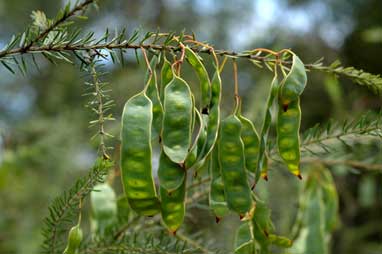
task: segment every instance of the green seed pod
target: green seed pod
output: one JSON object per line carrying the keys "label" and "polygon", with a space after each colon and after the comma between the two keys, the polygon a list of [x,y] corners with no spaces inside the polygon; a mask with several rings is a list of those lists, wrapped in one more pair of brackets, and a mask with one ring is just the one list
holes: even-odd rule
{"label": "green seed pod", "polygon": [[153,118],[152,122],[153,126],[152,131],[152,139],[156,139],[158,138],[160,133],[161,133],[162,124],[163,110],[159,95],[159,92],[157,82],[156,68],[158,60],[156,56],[153,56],[150,62],[150,65],[152,73],[150,76],[150,70],[147,70],[145,78],[146,89],[146,93],[147,97],[151,100],[152,104]]}
{"label": "green seed pod", "polygon": [[212,152],[212,157],[209,162],[209,172],[211,179],[210,183],[209,204],[212,210],[216,217],[216,222],[219,222],[221,218],[223,218],[229,211],[228,209],[224,191],[224,183],[221,174],[221,170],[219,164],[219,160],[218,155],[219,157],[218,147],[216,146]]}
{"label": "green seed pod", "polygon": [[220,119],[220,113],[221,91],[221,80],[218,68],[217,69],[212,80],[211,87],[211,98],[209,106],[209,114],[207,128],[207,134],[206,141],[199,159],[201,160],[206,158],[211,152],[215,145],[217,139],[219,127]]}
{"label": "green seed pod", "polygon": [[300,161],[300,144],[299,133],[301,117],[301,112],[299,104],[299,99],[291,102],[285,112],[282,107],[283,106],[279,106],[277,121],[277,141],[279,153],[281,157],[286,164],[290,172],[295,175],[301,179],[300,171],[299,167]]}
{"label": "green seed pod", "polygon": [[289,239],[285,237],[276,235],[274,234],[269,234],[269,236],[268,237],[270,242],[275,245],[284,248],[290,248],[292,245],[292,241]]}
{"label": "green seed pod", "polygon": [[208,114],[208,106],[210,102],[211,90],[211,84],[209,78],[208,73],[205,68],[198,55],[192,50],[188,47],[186,45],[185,50],[185,54],[187,62],[188,61],[195,71],[200,81],[201,101],[201,113],[204,114]]}
{"label": "green seed pod", "polygon": [[256,241],[260,247],[262,253],[269,253],[270,242],[268,236],[262,229],[256,221],[253,221],[252,226],[253,224],[253,234]]}
{"label": "green seed pod", "polygon": [[241,138],[242,138],[244,145],[245,160],[246,164],[246,169],[251,172],[254,173],[256,172],[257,163],[259,151],[259,137],[255,128],[252,122],[241,114],[241,103],[240,101],[239,111],[238,109],[237,116],[241,122],[242,126]]}
{"label": "green seed pod", "polygon": [[179,186],[183,183],[186,173],[185,169],[183,168],[178,164],[171,161],[163,151],[161,151],[160,155],[158,173],[159,183],[160,181],[160,187],[170,192],[174,191],[174,190],[179,188]]}
{"label": "green seed pod", "polygon": [[268,137],[272,119],[272,106],[277,95],[279,86],[277,76],[276,74],[272,81],[270,92],[267,101],[266,109],[264,119],[260,136],[260,141],[258,158],[255,179],[255,184],[261,176],[265,179],[267,179],[267,168],[268,170],[267,164],[268,158],[267,160],[266,148],[268,140]]}
{"label": "green seed pod", "polygon": [[185,161],[191,144],[192,126],[193,103],[190,89],[188,85],[184,80],[177,76],[174,76],[173,80],[166,86],[164,96],[164,106],[163,129],[162,135],[163,149],[166,154],[173,162],[181,164]]}
{"label": "green seed pod", "polygon": [[270,209],[269,209],[265,203],[260,200],[256,200],[255,210],[251,222],[252,220],[253,229],[252,227],[254,237],[264,253],[268,253],[268,251],[270,243],[269,238],[269,234],[273,229],[271,219],[270,217],[271,213]]}
{"label": "green seed pod", "polygon": [[72,227],[69,232],[68,237],[68,242],[63,254],[76,254],[83,238],[83,233],[81,229],[79,224],[76,224],[78,225]]}
{"label": "green seed pod", "polygon": [[119,196],[117,200],[118,221],[120,223],[127,223],[129,220],[130,214],[130,210],[131,210],[129,205],[128,200],[126,196]]}
{"label": "green seed pod", "polygon": [[220,122],[220,112],[221,90],[221,81],[220,77],[219,70],[216,70],[212,82],[211,88],[212,88],[210,104],[209,105],[209,116],[203,115],[205,130],[201,135],[198,141],[198,151],[197,158],[192,166],[191,164],[188,168],[193,168],[196,173],[202,168],[213,149],[217,140],[218,133]]}
{"label": "green seed pod", "polygon": [[173,74],[171,66],[171,64],[164,55],[163,58],[163,63],[161,71],[161,80],[160,93],[160,97],[162,104],[164,101],[164,90],[166,86],[170,83],[173,78]]}
{"label": "green seed pod", "polygon": [[252,207],[251,191],[248,185],[245,166],[244,145],[241,139],[241,121],[234,115],[230,115],[221,122],[220,131],[220,139],[218,143],[219,155],[219,161],[224,183],[224,190],[228,207],[232,210],[237,212],[242,218]]}
{"label": "green seed pod", "polygon": [[308,195],[308,201],[305,209],[302,224],[298,237],[294,242],[291,253],[297,253],[328,254],[328,249],[327,242],[325,238],[325,213],[324,204],[322,200],[322,194],[320,188],[314,188],[307,191],[309,192],[304,194]]}
{"label": "green seed pod", "polygon": [[285,111],[291,102],[297,100],[303,91],[306,85],[307,81],[307,77],[305,69],[303,62],[299,59],[297,55],[293,53],[292,65],[290,71],[283,81],[280,86],[279,97],[280,103]]}
{"label": "green seed pod", "polygon": [[198,154],[198,149],[200,154],[200,143],[206,138],[202,137],[205,136],[205,122],[202,117],[198,110],[194,107],[194,112],[195,118],[194,125],[198,126],[199,128],[193,143],[190,149],[186,159],[185,162],[185,168],[188,169],[192,167],[196,162]]}
{"label": "green seed pod", "polygon": [[121,141],[121,173],[125,194],[129,201],[130,207],[140,215],[153,216],[159,212],[159,203],[156,192],[152,172],[152,165],[151,158],[152,154],[151,139],[152,117],[153,117],[152,104],[151,100],[142,92],[130,98],[126,103],[122,116]]}
{"label": "green seed pod", "polygon": [[91,204],[92,232],[101,235],[110,231],[115,223],[117,222],[117,209],[116,196],[114,191],[109,184],[103,183],[104,184],[99,184],[94,187],[92,193],[91,191],[90,200]]}
{"label": "green seed pod", "polygon": [[165,189],[161,187],[160,189],[161,203],[161,207],[162,219],[165,225],[172,234],[174,234],[183,222],[185,214],[185,208],[186,186],[186,179],[185,177],[182,183],[179,188],[171,192],[169,192]]}
{"label": "green seed pod", "polygon": [[252,254],[256,253],[255,250],[255,243],[254,238],[251,227],[252,227],[251,223],[245,222],[244,224],[240,225],[236,233],[234,245],[235,246],[234,250],[235,249],[234,253],[237,254]]}
{"label": "green seed pod", "polygon": [[321,183],[322,187],[323,197],[323,201],[325,205],[325,231],[328,232],[332,232],[338,225],[339,217],[338,219],[339,204],[339,200],[338,195],[334,181],[330,171],[326,168],[322,167],[323,183]]}

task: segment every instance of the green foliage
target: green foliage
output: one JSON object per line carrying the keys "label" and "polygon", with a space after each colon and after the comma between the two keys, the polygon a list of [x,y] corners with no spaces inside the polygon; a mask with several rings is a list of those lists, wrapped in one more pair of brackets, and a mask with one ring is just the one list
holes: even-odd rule
{"label": "green foliage", "polygon": [[[52,19],[48,19],[42,11],[32,12],[33,24],[22,33],[14,36],[0,53],[0,61],[5,68],[15,74],[17,68],[24,76],[32,64],[40,68],[35,56],[43,57],[52,63],[65,62],[72,64],[80,63],[80,69],[87,71],[91,77],[86,94],[90,99],[88,106],[97,118],[90,121],[90,126],[98,128],[96,133],[99,157],[89,174],[79,179],[73,187],[52,202],[43,230],[43,253],[62,253],[69,233],[67,252],[76,252],[82,239],[71,239],[79,226],[70,229],[78,213],[83,213],[82,202],[91,194],[93,237],[85,237],[80,246],[80,253],[209,253],[207,241],[198,242],[181,234],[188,229],[180,227],[187,217],[185,206],[209,193],[211,207],[218,220],[229,213],[228,208],[238,213],[243,221],[239,228],[234,244],[235,253],[271,253],[274,247],[289,248],[293,244],[289,239],[275,234],[270,211],[266,204],[251,195],[250,182],[257,183],[261,174],[266,179],[268,166],[278,160],[272,136],[272,104],[278,103],[279,121],[275,124],[279,140],[277,147],[285,164],[291,172],[299,176],[300,162],[312,165],[337,148],[337,142],[352,151],[357,145],[354,140],[369,137],[379,141],[382,136],[381,125],[382,114],[366,114],[353,121],[338,126],[330,122],[324,127],[316,126],[306,131],[300,143],[299,139],[300,115],[291,120],[293,135],[288,135],[294,145],[295,158],[289,159],[285,156],[281,138],[283,123],[282,114],[290,114],[294,109],[300,113],[300,96],[306,85],[306,70],[319,71],[346,77],[378,94],[382,91],[382,77],[349,67],[341,67],[339,61],[324,67],[320,61],[304,65],[293,52],[284,50],[277,52],[265,49],[257,49],[241,52],[219,50],[196,40],[195,35],[134,31],[127,36],[125,30],[111,34],[108,29],[98,38],[93,32],[83,33],[79,28],[73,28],[71,18],[75,17],[84,18],[83,13],[96,0],[87,0],[73,5],[69,3]],[[338,207],[337,191],[330,173],[323,165],[331,164],[323,159],[318,166],[313,166],[306,175],[307,179],[301,193],[297,220],[294,228],[295,240],[291,250],[301,253],[327,253],[330,236],[337,225]],[[107,88],[109,83],[100,81],[100,74],[97,70],[101,60],[110,57],[112,61],[123,63],[126,50],[134,50],[138,61],[138,51],[142,51],[148,70],[146,75],[144,91],[129,99],[123,112],[121,165],[124,194],[117,199],[112,184],[102,184],[107,174],[111,183],[115,176],[107,170],[113,166],[106,141],[113,136],[106,130],[105,123],[114,120],[111,111],[114,103]],[[235,69],[235,112],[220,122],[221,96],[222,91],[219,61],[220,56],[242,59],[249,59],[258,67],[266,66],[276,76],[271,85],[260,137],[251,121],[237,114],[240,99],[238,94],[237,73]],[[206,164],[210,167],[206,180],[211,180],[210,189],[203,187],[202,181],[195,184],[204,190],[194,197],[188,194],[192,188],[186,170],[193,169],[199,173]],[[180,67],[185,58],[195,70],[200,80],[201,99],[195,101],[194,89],[181,78]],[[161,146],[159,197],[152,173],[152,159],[156,145]],[[211,83],[203,54],[211,54],[214,58],[214,75]],[[163,222],[171,233],[180,232],[177,236],[167,236],[157,216],[151,219],[142,218],[162,213]],[[156,72],[157,63],[163,61],[162,84],[157,83]],[[180,58],[172,64],[164,58],[167,53]],[[300,160],[300,149],[314,159],[314,163],[305,157]],[[252,135],[257,140],[250,148],[246,138]],[[297,79],[290,79],[296,68],[295,61],[299,62]],[[279,67],[283,75],[279,90],[277,75]],[[146,49],[154,55],[150,64],[146,54]],[[244,123],[249,129],[245,136],[241,133]],[[175,184],[165,185],[164,180],[175,180]],[[371,184],[365,184],[365,193]]]}
{"label": "green foliage", "polygon": [[319,164],[313,165],[308,169],[308,176],[304,186],[300,194],[300,198],[299,209],[295,225],[293,231],[296,236],[291,253],[308,253],[317,254],[322,253],[324,254],[329,252],[330,233],[335,229],[338,224],[338,211],[339,203],[336,188],[330,172],[326,168]]}
{"label": "green foliage", "polygon": [[54,200],[49,207],[49,216],[45,218],[43,232],[44,237],[43,248],[43,253],[61,253],[65,242],[64,234],[73,220],[78,211],[79,205],[84,198],[89,195],[95,185],[102,182],[109,169],[112,165],[110,162],[100,159],[98,159],[89,174],[78,180],[75,182],[74,186]]}

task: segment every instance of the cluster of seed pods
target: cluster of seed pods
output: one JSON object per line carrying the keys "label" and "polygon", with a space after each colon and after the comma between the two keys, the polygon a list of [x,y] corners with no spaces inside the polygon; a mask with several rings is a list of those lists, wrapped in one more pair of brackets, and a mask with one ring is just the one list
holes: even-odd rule
{"label": "cluster of seed pods", "polygon": [[[208,166],[210,179],[210,187],[209,204],[218,221],[230,211],[236,212],[243,220],[251,220],[254,215],[256,201],[251,189],[254,184],[249,182],[251,178],[257,181],[260,176],[267,179],[267,141],[272,118],[272,105],[277,101],[278,107],[276,130],[279,153],[291,173],[300,177],[299,166],[300,155],[299,146],[299,129],[301,117],[299,98],[306,84],[306,76],[303,62],[292,52],[293,61],[289,73],[279,82],[276,69],[268,100],[262,129],[259,136],[251,121],[242,115],[240,97],[236,98],[235,110],[222,120],[221,113],[221,101],[222,85],[219,63],[215,61],[213,74],[211,79],[201,57],[186,45],[183,49],[184,56],[199,78],[200,86],[200,99],[196,100],[193,92],[187,82],[180,75],[177,63],[171,64],[163,54],[161,57],[153,56],[148,67],[143,91],[131,97],[126,103],[122,114],[121,143],[121,173],[125,196],[132,210],[140,215],[153,216],[160,213],[165,226],[173,233],[182,225],[185,214],[185,204],[187,185],[187,171],[192,170],[197,172],[204,165]],[[159,142],[160,150],[158,173],[159,187],[157,192],[153,175],[152,160],[152,142]],[[158,63],[162,63],[160,83],[157,79],[156,71]]]}

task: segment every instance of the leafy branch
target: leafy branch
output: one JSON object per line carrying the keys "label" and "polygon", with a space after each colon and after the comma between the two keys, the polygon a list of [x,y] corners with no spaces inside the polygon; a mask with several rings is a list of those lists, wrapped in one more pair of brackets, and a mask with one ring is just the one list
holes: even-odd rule
{"label": "leafy branch", "polygon": [[379,75],[374,75],[369,73],[362,70],[355,69],[354,67],[345,67],[341,66],[341,62],[338,60],[332,63],[331,65],[327,66],[323,66],[321,62],[318,62],[314,64],[308,65],[306,67],[311,69],[325,72],[343,76],[348,78],[360,85],[363,85],[377,94],[382,95],[382,77]]}
{"label": "leafy branch", "polygon": [[60,253],[63,249],[66,239],[66,233],[73,220],[77,213],[79,204],[83,198],[87,196],[92,190],[95,185],[104,181],[104,177],[107,173],[108,169],[112,166],[112,163],[106,160],[98,159],[96,163],[88,175],[81,178],[67,191],[54,200],[49,207],[49,215],[44,220],[43,235],[44,239],[42,247],[43,249],[43,253]]}
{"label": "leafy branch", "polygon": [[89,92],[83,95],[91,96],[91,100],[88,102],[87,107],[97,115],[97,119],[95,119],[89,122],[90,127],[97,126],[98,129],[96,133],[92,138],[93,139],[99,136],[99,151],[104,159],[106,160],[110,158],[107,151],[110,148],[106,146],[105,142],[107,138],[112,138],[112,135],[105,131],[105,122],[116,120],[112,116],[112,114],[107,114],[110,109],[114,106],[114,102],[108,94],[111,90],[105,88],[110,84],[106,82],[101,82],[99,75],[96,70],[96,66],[98,62],[93,56],[89,61],[87,70],[90,74],[93,82],[84,82],[88,87]]}
{"label": "leafy branch", "polygon": [[305,158],[300,162],[305,163],[313,163],[318,162],[327,166],[340,165],[345,165],[351,167],[355,169],[371,172],[382,172],[382,164],[373,164],[365,163],[355,160],[331,159],[311,158]]}
{"label": "leafy branch", "polygon": [[[48,24],[46,28],[41,31],[35,38],[29,41],[30,42],[26,44],[24,43],[20,43],[20,45],[24,45],[20,48],[24,51],[22,52],[26,52],[36,43],[37,43],[42,40],[52,31],[64,23],[66,20],[75,15],[79,12],[84,12],[87,7],[91,4],[95,2],[97,0],[87,0],[83,2],[76,5],[71,9],[70,8],[70,2],[68,2],[63,10],[64,11],[60,11],[54,20]],[[37,18],[35,21],[38,22]]]}
{"label": "leafy branch", "polygon": [[307,130],[303,135],[301,148],[307,152],[316,153],[311,148],[315,146],[319,147],[324,151],[329,152],[330,147],[325,143],[331,141],[338,141],[347,146],[346,138],[353,138],[369,136],[373,137],[382,138],[382,110],[377,115],[371,112],[364,114],[359,118],[352,121],[346,121],[341,124],[334,124],[331,120],[324,126],[317,125]]}
{"label": "leafy branch", "polygon": [[[54,64],[56,60],[73,63],[69,58],[69,53],[73,53],[82,63],[86,62],[78,53],[79,51],[96,52],[106,59],[108,55],[103,55],[99,53],[102,50],[106,50],[114,63],[118,58],[114,50],[120,51],[119,61],[123,63],[123,53],[128,49],[137,51],[142,49],[154,51],[163,51],[174,53],[181,51],[181,47],[179,43],[190,46],[195,52],[210,54],[214,51],[216,55],[237,58],[243,58],[249,60],[259,67],[264,65],[270,69],[273,64],[278,62],[286,67],[291,65],[291,61],[282,58],[274,57],[270,50],[264,49],[253,49],[240,52],[212,48],[199,45],[206,45],[198,42],[194,36],[182,34],[177,36],[173,33],[148,32],[141,36],[139,29],[135,31],[127,38],[125,29],[115,33],[113,37],[107,28],[105,32],[101,37],[96,38],[93,32],[84,33],[81,37],[81,30],[77,29],[70,31],[68,27],[71,23],[65,24],[66,20],[85,10],[91,3],[95,3],[95,0],[87,0],[71,8],[69,3],[59,13],[53,21],[46,20],[45,14],[35,12],[33,16],[37,25],[31,26],[34,27],[44,28],[35,36],[31,36],[30,31],[34,29],[28,28],[26,32],[13,37],[6,47],[0,51],[0,61],[10,72],[15,73],[11,65],[16,65],[22,73],[26,72],[27,65],[23,57],[24,54],[31,54],[34,65],[39,68],[34,56],[37,52]],[[341,67],[339,60],[328,66],[324,66],[321,59],[312,64],[305,64],[306,69],[330,73],[337,75],[346,77],[361,85],[364,85],[377,94],[382,95],[382,77],[358,70],[353,67]],[[21,55],[21,62],[16,57]]]}

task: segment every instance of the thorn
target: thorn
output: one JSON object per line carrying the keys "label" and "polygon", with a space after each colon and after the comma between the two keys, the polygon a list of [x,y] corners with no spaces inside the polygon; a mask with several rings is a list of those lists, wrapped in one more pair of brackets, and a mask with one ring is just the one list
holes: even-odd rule
{"label": "thorn", "polygon": [[163,142],[162,141],[161,135],[159,135],[159,143]]}
{"label": "thorn", "polygon": [[193,176],[195,179],[198,175],[198,172],[196,170],[193,174]]}
{"label": "thorn", "polygon": [[204,107],[202,110],[202,114],[204,114],[208,115],[209,113],[208,107]]}
{"label": "thorn", "polygon": [[252,192],[253,191],[256,185],[256,183],[253,183],[252,187],[251,188]]}
{"label": "thorn", "polygon": [[290,105],[287,104],[283,104],[283,110],[285,113],[288,109],[288,106]]}
{"label": "thorn", "polygon": [[149,215],[146,217],[151,218],[155,217],[153,216],[155,215]]}
{"label": "thorn", "polygon": [[172,236],[176,236],[176,234],[177,230],[173,230],[175,231],[170,231],[170,233]]}
{"label": "thorn", "polygon": [[241,221],[244,217],[244,216],[240,214],[239,217]]}
{"label": "thorn", "polygon": [[301,180],[303,179],[301,174],[299,172],[296,176]]}
{"label": "thorn", "polygon": [[180,162],[178,165],[183,169],[185,169],[185,163],[184,162]]}
{"label": "thorn", "polygon": [[264,175],[263,178],[265,181],[268,181],[268,176],[266,175]]}
{"label": "thorn", "polygon": [[216,224],[218,224],[221,220],[222,219],[216,216],[215,219]]}
{"label": "thorn", "polygon": [[265,230],[263,230],[264,233],[266,237],[269,237],[269,233]]}

